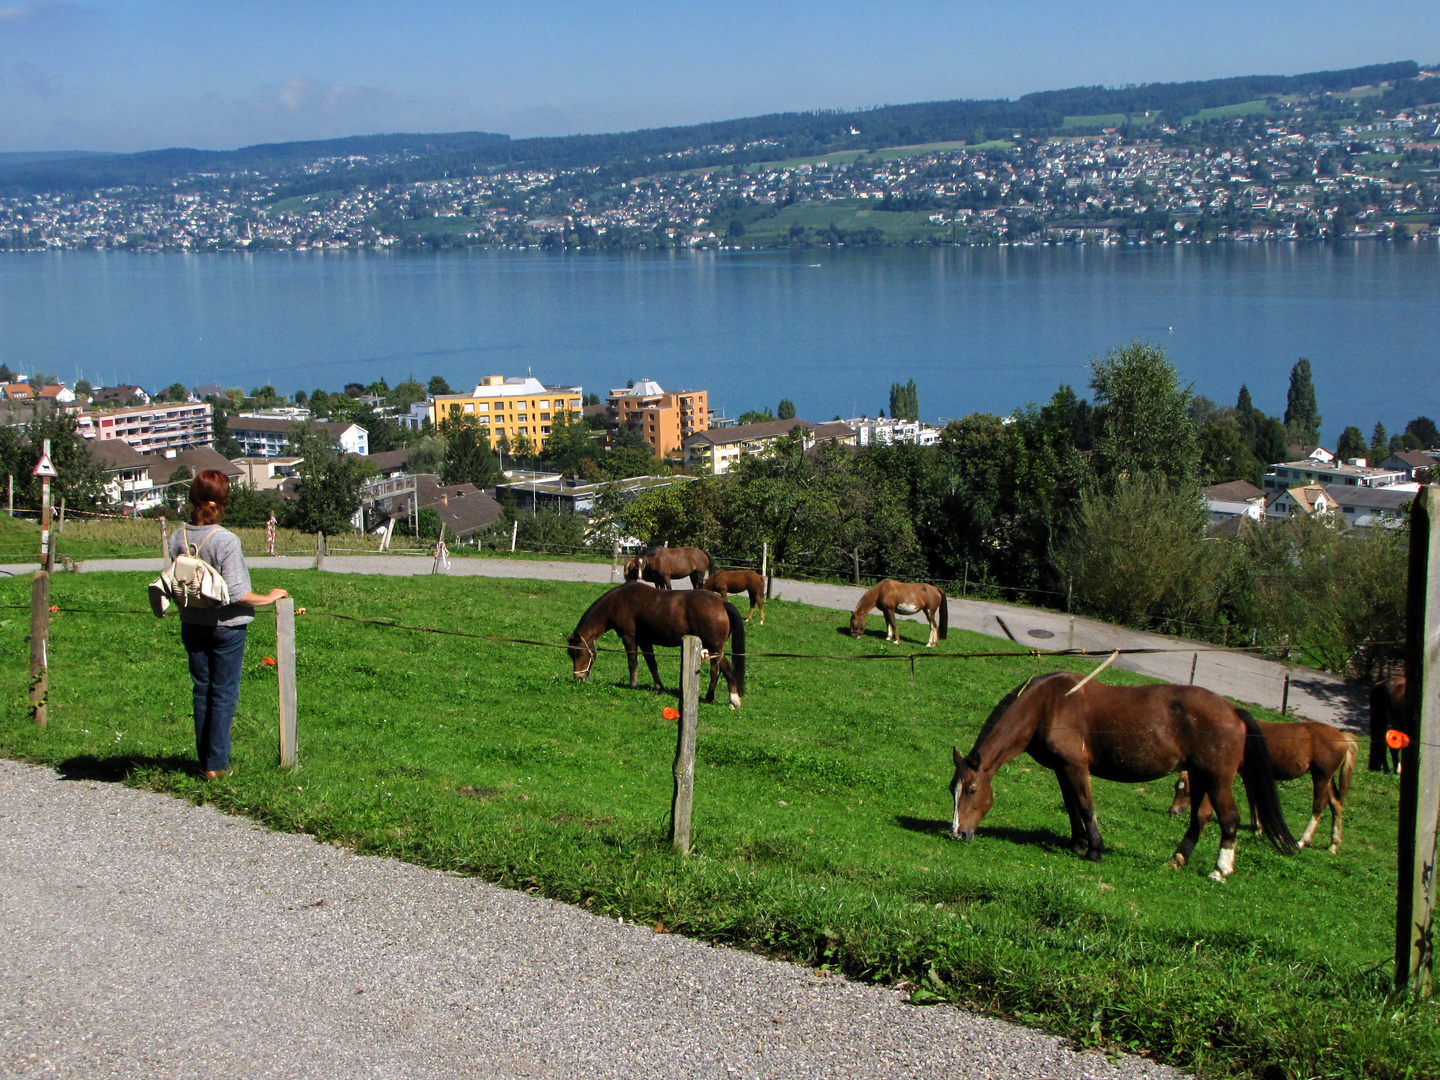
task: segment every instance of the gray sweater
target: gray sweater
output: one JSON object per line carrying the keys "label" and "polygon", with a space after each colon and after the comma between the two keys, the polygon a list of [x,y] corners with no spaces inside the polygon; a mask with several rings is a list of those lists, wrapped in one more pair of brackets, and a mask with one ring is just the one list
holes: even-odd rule
{"label": "gray sweater", "polygon": [[199,554],[202,559],[217,569],[225,580],[232,602],[228,606],[203,608],[186,606],[179,609],[182,622],[211,626],[239,627],[250,623],[255,618],[255,608],[237,601],[253,590],[248,570],[245,563],[239,538],[219,525],[186,525],[170,538],[168,554],[171,561],[185,551],[187,542],[193,547],[204,545]]}

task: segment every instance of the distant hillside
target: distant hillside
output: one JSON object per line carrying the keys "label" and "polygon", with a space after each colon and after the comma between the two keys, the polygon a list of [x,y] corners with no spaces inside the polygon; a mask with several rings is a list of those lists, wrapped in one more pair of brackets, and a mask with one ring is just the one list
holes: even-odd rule
{"label": "distant hillside", "polygon": [[12,165],[20,165],[67,161],[72,161],[83,158],[108,157],[113,155],[104,152],[86,151],[38,151],[34,152],[0,152],[0,168]]}
{"label": "distant hillside", "polygon": [[199,174],[215,174],[224,178],[245,171],[273,177],[323,158],[341,158],[350,156],[415,155],[427,156],[448,155],[508,141],[508,135],[482,132],[389,134],[345,137],[339,139],[256,145],[229,151],[211,151],[177,148],[130,154],[87,154],[76,152],[48,155],[0,154],[0,190],[67,191],[128,186],[148,187]]}
{"label": "distant hillside", "polygon": [[[1260,75],[1182,83],[1154,83],[1120,88],[1082,87],[1028,94],[1016,100],[958,100],[889,106],[858,112],[825,111],[781,114],[622,133],[523,139],[477,132],[430,135],[388,135],[255,146],[233,151],[170,150],[63,161],[0,164],[0,192],[72,191],[132,185],[150,186],[210,173],[219,181],[242,170],[290,180],[281,195],[412,182],[521,166],[553,169],[602,168],[597,183],[666,169],[781,159],[850,150],[949,141],[976,143],[1021,132],[1035,137],[1078,130],[1065,119],[1148,116],[1145,123],[1176,123],[1202,112],[1276,96],[1336,92],[1383,82],[1394,84],[1386,94],[1404,104],[1430,87],[1417,84],[1418,64],[1406,61],[1350,69],[1290,75]],[[320,157],[403,155],[409,160],[310,175],[298,170]]]}

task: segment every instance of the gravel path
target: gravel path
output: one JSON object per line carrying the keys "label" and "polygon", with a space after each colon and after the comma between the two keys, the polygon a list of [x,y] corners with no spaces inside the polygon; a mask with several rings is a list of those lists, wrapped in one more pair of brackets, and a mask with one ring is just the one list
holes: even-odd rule
{"label": "gravel path", "polygon": [[[1288,712],[1299,717],[1327,722],[1363,734],[1369,730],[1367,689],[1323,672],[1287,666],[1242,653],[1203,652],[1214,646],[1151,634],[1059,612],[984,601],[950,599],[950,625],[1003,639],[1002,618],[1020,643],[1040,650],[1082,648],[1104,655],[1117,648],[1155,648],[1177,650],[1169,653],[1121,657],[1116,666],[1172,682],[1190,682],[1192,659],[1195,663],[1194,682],[1233,699],[1278,710],[1284,700],[1286,675],[1290,677]],[[454,558],[446,575],[566,580],[605,583],[612,581],[609,564],[474,558]],[[430,573],[434,562],[426,556],[328,556],[323,563],[326,572],[410,576]],[[856,587],[775,580],[774,597],[847,611],[853,610],[863,590]],[[161,569],[160,559],[90,560],[80,566],[84,571]],[[252,568],[310,568],[312,556],[247,559]],[[18,573],[35,570],[33,564],[0,566],[0,571]],[[872,615],[872,625],[880,626],[879,615]]]}
{"label": "gravel path", "polygon": [[498,1078],[502,1077],[667,1078],[1169,1078],[1183,1075],[1138,1059],[1074,1053],[1055,1038],[946,1007],[911,1008],[902,994],[612,921],[555,902],[285,834],[162,795],[87,780],[68,781],[49,770],[0,759],[0,1075],[13,1076],[192,1078]]}

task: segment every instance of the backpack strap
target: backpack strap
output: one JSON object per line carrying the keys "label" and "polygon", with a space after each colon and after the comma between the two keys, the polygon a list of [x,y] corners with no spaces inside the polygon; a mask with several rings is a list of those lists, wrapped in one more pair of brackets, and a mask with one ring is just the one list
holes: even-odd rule
{"label": "backpack strap", "polygon": [[200,554],[204,547],[219,529],[219,525],[212,525],[209,531],[198,545],[192,545],[189,540],[188,528],[186,531],[186,547],[187,553],[199,559]]}

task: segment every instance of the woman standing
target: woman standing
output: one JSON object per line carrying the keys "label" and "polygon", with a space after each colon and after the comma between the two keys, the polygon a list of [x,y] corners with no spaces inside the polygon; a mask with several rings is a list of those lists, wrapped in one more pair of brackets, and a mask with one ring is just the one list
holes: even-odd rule
{"label": "woman standing", "polygon": [[189,492],[193,523],[177,531],[171,539],[168,553],[171,560],[189,549],[218,570],[225,580],[232,603],[222,607],[181,606],[181,638],[187,652],[194,689],[193,703],[197,753],[205,778],[215,780],[230,771],[230,730],[237,703],[247,630],[257,607],[273,604],[289,594],[279,587],[264,595],[254,594],[238,537],[218,524],[226,509],[230,492],[230,478],[216,470],[204,470],[192,482]]}

